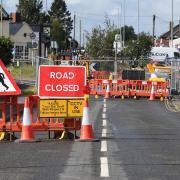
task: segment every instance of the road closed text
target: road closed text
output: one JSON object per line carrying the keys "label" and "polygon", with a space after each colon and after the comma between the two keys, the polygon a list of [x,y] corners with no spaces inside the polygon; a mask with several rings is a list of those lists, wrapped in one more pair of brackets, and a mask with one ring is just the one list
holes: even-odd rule
{"label": "road closed text", "polygon": [[79,98],[83,98],[84,96],[84,86],[86,86],[86,74],[85,67],[83,66],[69,66],[49,65],[51,66],[45,65],[41,65],[39,71],[39,72],[38,95],[42,98],[52,97],[55,98],[75,98],[75,97]]}
{"label": "road closed text", "polygon": [[[55,91],[60,92],[62,91],[67,92],[79,91],[79,86],[75,84],[46,84],[45,86],[45,90],[48,92],[53,91],[51,92]],[[49,77],[52,81],[52,79],[56,79],[60,80],[60,79],[64,80],[65,79],[69,80],[73,80],[75,76],[76,75],[72,72],[63,72],[65,73],[59,72],[50,72]]]}
{"label": "road closed text", "polygon": [[64,92],[73,91],[79,91],[79,86],[77,85],[60,85],[62,84],[55,85],[51,84],[47,84],[46,86],[45,84],[45,89],[47,92],[54,91],[60,92],[61,91],[66,91]]}

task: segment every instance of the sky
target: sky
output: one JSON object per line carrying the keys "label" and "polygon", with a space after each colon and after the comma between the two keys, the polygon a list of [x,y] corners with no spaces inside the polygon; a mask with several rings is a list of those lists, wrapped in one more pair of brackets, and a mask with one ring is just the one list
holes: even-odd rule
{"label": "sky", "polygon": [[[104,27],[105,16],[108,16],[115,25],[120,26],[124,26],[124,20],[126,25],[130,26],[130,25],[134,27],[136,33],[141,32],[147,32],[152,34],[153,14],[155,14],[156,18],[155,35],[158,36],[168,31],[169,29],[169,22],[172,16],[172,1],[173,1],[173,14],[174,24],[177,25],[180,19],[180,11],[178,10],[180,7],[180,0],[144,0],[139,0],[139,29],[138,26],[138,0],[65,0],[67,5],[68,10],[72,13],[72,18],[75,13],[76,15],[76,39],[80,38],[79,37],[79,23],[81,19],[82,31],[84,32],[86,31],[91,32],[91,28],[99,26]],[[3,0],[4,6],[8,13],[16,10],[16,5],[18,2],[18,0]],[[43,0],[44,6],[44,10],[49,9],[50,6],[53,0]],[[47,6],[45,5],[47,1]],[[125,16],[123,15],[125,11]]]}

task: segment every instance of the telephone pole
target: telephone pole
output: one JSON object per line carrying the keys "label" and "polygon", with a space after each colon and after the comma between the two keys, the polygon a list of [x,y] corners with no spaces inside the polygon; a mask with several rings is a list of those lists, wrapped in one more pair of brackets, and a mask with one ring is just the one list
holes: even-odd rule
{"label": "telephone pole", "polygon": [[139,41],[139,0],[138,1],[138,36],[137,37]]}
{"label": "telephone pole", "polygon": [[79,27],[79,37],[80,35],[79,39],[79,44],[81,49],[81,20],[80,18]]}
{"label": "telephone pole", "polygon": [[155,21],[156,17],[157,16],[153,15],[153,35],[152,36],[153,44],[154,46],[155,33]]}
{"label": "telephone pole", "polygon": [[1,38],[3,35],[3,11],[2,13],[3,9],[3,4],[2,0],[1,1]]}
{"label": "telephone pole", "polygon": [[76,31],[76,14],[74,14],[74,27],[73,31],[74,29],[73,36],[74,41],[75,39],[75,37],[76,33],[75,35]]}
{"label": "telephone pole", "polygon": [[172,9],[171,22],[171,47],[173,47],[173,25],[174,27],[173,18],[173,12],[174,14],[173,9],[173,0],[172,1]]}

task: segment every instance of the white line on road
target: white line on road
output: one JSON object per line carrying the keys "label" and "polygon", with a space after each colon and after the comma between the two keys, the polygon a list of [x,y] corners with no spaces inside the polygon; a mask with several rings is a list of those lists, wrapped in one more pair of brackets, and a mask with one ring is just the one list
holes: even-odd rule
{"label": "white line on road", "polygon": [[107,141],[101,141],[101,152],[106,152],[107,150]]}
{"label": "white line on road", "polygon": [[104,104],[104,108],[108,107],[107,106],[105,102]]}
{"label": "white line on road", "polygon": [[102,129],[102,137],[106,137],[107,135],[107,129]]}
{"label": "white line on road", "polygon": [[105,118],[102,123],[102,126],[105,127],[107,126],[107,122]]}
{"label": "white line on road", "polygon": [[106,119],[106,114],[104,112],[102,115],[103,120],[104,119]]}
{"label": "white line on road", "polygon": [[100,157],[101,168],[100,173],[100,177],[109,177],[109,172],[108,161],[107,157]]}
{"label": "white line on road", "polygon": [[104,97],[104,102],[106,102],[106,99]]}
{"label": "white line on road", "polygon": [[105,113],[107,109],[104,107],[103,109],[103,113]]}

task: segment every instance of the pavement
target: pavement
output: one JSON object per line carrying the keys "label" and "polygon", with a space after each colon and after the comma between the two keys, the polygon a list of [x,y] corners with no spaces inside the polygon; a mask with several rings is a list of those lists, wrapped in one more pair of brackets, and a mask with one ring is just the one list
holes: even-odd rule
{"label": "pavement", "polygon": [[101,140],[98,142],[81,142],[66,140],[63,141],[51,140],[34,143],[26,143],[0,142],[1,153],[0,160],[0,180],[12,179],[15,180],[34,180],[38,179],[65,180],[97,180],[101,179],[116,180],[179,180],[180,174],[180,123],[179,112],[174,112],[167,109],[166,105],[158,100],[152,102],[142,98],[138,100],[128,99],[122,100],[118,98],[105,101],[101,97],[97,100],[91,97],[90,106],[90,117],[94,130],[95,137]]}

